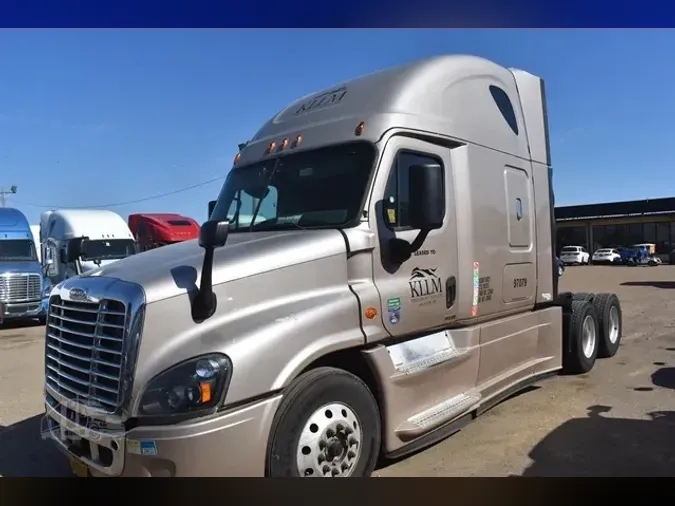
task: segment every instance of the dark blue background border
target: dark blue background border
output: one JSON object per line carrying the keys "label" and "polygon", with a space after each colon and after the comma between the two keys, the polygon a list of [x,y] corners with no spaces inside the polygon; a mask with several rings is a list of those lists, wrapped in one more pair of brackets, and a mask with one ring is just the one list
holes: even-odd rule
{"label": "dark blue background border", "polygon": [[613,0],[460,0],[384,0],[380,2],[361,0],[299,0],[278,2],[271,0],[210,0],[0,0],[0,27],[75,27],[184,28],[277,27],[281,28],[414,27],[426,28],[437,27],[536,27],[540,28],[561,27],[675,27],[675,4],[667,0],[643,2]]}

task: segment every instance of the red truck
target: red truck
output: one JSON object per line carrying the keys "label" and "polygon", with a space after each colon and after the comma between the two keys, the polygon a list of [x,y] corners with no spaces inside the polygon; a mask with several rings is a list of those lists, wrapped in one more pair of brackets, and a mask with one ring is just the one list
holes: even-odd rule
{"label": "red truck", "polygon": [[198,238],[200,226],[194,219],[174,213],[153,213],[151,214],[139,213],[129,215],[128,220],[128,225],[138,244],[140,251],[151,249],[166,245]]}

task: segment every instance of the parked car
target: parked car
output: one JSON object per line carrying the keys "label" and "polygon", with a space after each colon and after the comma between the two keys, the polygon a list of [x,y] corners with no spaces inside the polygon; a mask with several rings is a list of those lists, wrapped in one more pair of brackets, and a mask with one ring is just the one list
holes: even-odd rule
{"label": "parked car", "polygon": [[621,263],[621,253],[617,249],[611,248],[602,248],[595,251],[592,257],[592,264],[616,264]]}
{"label": "parked car", "polygon": [[563,261],[565,265],[577,264],[578,265],[588,265],[590,262],[590,255],[584,247],[580,246],[564,246],[561,250],[560,259]]}

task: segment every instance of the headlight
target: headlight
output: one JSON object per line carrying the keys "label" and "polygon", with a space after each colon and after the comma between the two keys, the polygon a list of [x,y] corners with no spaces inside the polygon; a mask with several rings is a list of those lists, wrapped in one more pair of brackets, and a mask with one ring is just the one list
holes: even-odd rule
{"label": "headlight", "polygon": [[232,368],[231,361],[227,356],[220,354],[208,354],[191,359],[175,366],[158,375],[150,382],[141,399],[139,410],[139,415],[145,417],[181,415],[187,415],[198,416],[215,411],[223,399],[231,376]]}

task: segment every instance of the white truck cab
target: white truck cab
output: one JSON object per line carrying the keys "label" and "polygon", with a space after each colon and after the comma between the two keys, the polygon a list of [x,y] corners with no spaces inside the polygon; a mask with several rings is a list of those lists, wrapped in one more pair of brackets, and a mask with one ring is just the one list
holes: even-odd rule
{"label": "white truck cab", "polygon": [[64,280],[112,263],[137,252],[135,240],[125,220],[117,214],[108,210],[88,209],[51,210],[42,214],[40,226],[40,243],[42,251],[42,264],[47,276],[54,285]]}

